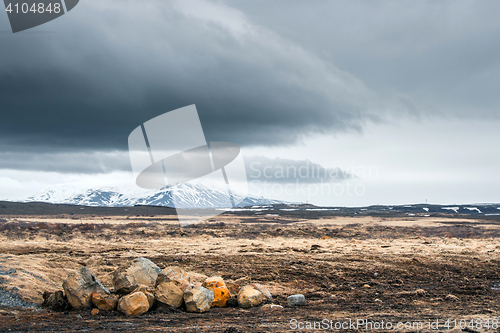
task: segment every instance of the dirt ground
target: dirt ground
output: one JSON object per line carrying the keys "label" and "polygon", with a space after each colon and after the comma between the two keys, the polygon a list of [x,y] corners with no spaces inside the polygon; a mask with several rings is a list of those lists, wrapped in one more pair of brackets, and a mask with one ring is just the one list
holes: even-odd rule
{"label": "dirt ground", "polygon": [[[500,332],[500,221],[494,218],[482,219],[445,216],[416,217],[400,216],[340,216],[329,213],[314,215],[298,212],[241,212],[225,213],[205,223],[181,228],[172,212],[158,211],[153,212],[145,210],[114,215],[105,212],[69,213],[20,214],[13,211],[0,216],[0,288],[18,294],[27,302],[41,304],[43,292],[61,290],[61,284],[70,273],[82,265],[90,269],[106,287],[112,289],[111,274],[117,267],[131,259],[140,256],[148,258],[162,268],[176,264],[191,272],[196,281],[215,274],[229,281],[244,277],[267,286],[274,297],[274,303],[285,307],[280,310],[259,307],[246,310],[235,308],[212,308],[208,313],[194,314],[172,309],[157,308],[140,317],[129,318],[117,313],[101,313],[92,317],[90,310],[54,312],[39,308],[28,309],[3,307],[0,311],[0,332],[77,332],[274,332],[315,331]],[[306,306],[293,308],[286,305],[287,296],[298,293],[305,294]]]}

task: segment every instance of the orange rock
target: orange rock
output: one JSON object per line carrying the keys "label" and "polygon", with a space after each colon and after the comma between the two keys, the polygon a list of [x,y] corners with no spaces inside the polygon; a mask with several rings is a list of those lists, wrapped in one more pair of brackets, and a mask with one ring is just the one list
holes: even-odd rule
{"label": "orange rock", "polygon": [[91,315],[94,316],[98,314],[99,314],[99,309],[95,309],[95,308],[91,311]]}
{"label": "orange rock", "polygon": [[119,299],[119,296],[111,294],[111,295],[104,296],[99,294],[100,293],[92,293],[91,298],[92,296],[92,302],[98,309],[106,311],[111,311],[115,310]]}
{"label": "orange rock", "polygon": [[237,299],[238,303],[241,308],[247,308],[254,307],[259,305],[263,302],[264,298],[264,296],[262,292],[249,285],[242,287],[238,295]]}
{"label": "orange rock", "polygon": [[221,277],[211,277],[207,278],[203,284],[203,288],[204,287],[210,290],[214,293],[214,298],[211,306],[225,307],[231,296],[231,295],[224,281]]}
{"label": "orange rock", "polygon": [[146,287],[148,286],[143,285],[139,285],[131,292],[142,292],[145,294],[148,299],[150,309],[153,306],[155,298],[154,294],[155,290],[156,289],[150,288]]}
{"label": "orange rock", "polygon": [[158,285],[154,292],[154,296],[157,301],[162,304],[177,308],[182,306],[184,294],[184,291],[174,282],[166,282]]}
{"label": "orange rock", "polygon": [[322,240],[326,240],[330,238],[327,236],[322,236],[321,238]]}
{"label": "orange rock", "polygon": [[148,299],[144,293],[140,292],[135,292],[124,296],[119,300],[118,305],[118,310],[128,316],[137,316],[146,313],[149,309],[149,303]]}

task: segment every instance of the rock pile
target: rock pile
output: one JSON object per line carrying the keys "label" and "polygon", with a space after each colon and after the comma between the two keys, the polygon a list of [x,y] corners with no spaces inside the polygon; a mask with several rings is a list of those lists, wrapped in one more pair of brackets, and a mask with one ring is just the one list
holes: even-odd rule
{"label": "rock pile", "polygon": [[140,316],[155,307],[164,307],[181,308],[188,312],[201,313],[208,311],[212,307],[239,306],[243,308],[249,308],[272,302],[272,296],[265,286],[256,283],[251,284],[248,278],[226,283],[221,277],[209,277],[202,283],[192,283],[191,278],[182,268],[176,266],[168,267],[162,270],[150,260],[141,257],[134,259],[130,265],[123,266],[114,271],[112,278],[114,289],[112,293],[106,289],[92,273],[86,267],[82,267],[67,278],[63,283],[63,291],[44,294],[44,306],[56,310],[65,310],[72,307],[78,309],[95,307],[92,314],[98,314],[100,310],[105,311],[118,311],[128,316]]}

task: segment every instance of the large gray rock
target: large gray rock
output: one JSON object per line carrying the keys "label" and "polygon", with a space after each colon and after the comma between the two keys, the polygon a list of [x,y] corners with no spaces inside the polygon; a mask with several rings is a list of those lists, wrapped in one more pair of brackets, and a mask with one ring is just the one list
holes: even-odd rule
{"label": "large gray rock", "polygon": [[101,295],[108,295],[109,292],[92,273],[92,272],[85,267],[82,267],[67,278],[62,284],[67,300],[74,308],[78,309],[88,307],[90,307],[92,303],[92,293],[97,293]]}
{"label": "large gray rock", "polygon": [[155,288],[157,278],[161,271],[161,270],[158,266],[148,259],[141,257],[134,259],[131,265],[118,268],[113,275],[113,283],[115,287],[115,291],[119,293],[131,293],[137,286],[142,285],[146,286],[148,288]]}
{"label": "large gray rock", "polygon": [[187,287],[184,293],[184,301],[186,305],[186,311],[189,312],[199,312],[197,313],[205,312],[209,310],[212,304],[214,297],[214,293],[210,290],[206,288],[194,285],[189,285],[191,286]]}

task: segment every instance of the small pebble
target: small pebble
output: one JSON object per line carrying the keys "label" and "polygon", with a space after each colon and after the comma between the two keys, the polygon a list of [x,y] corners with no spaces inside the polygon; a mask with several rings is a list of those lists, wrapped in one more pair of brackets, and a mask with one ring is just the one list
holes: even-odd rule
{"label": "small pebble", "polygon": [[269,310],[274,311],[279,310],[283,310],[283,306],[274,304],[264,304],[266,305],[262,306],[262,310],[267,310],[265,311]]}

